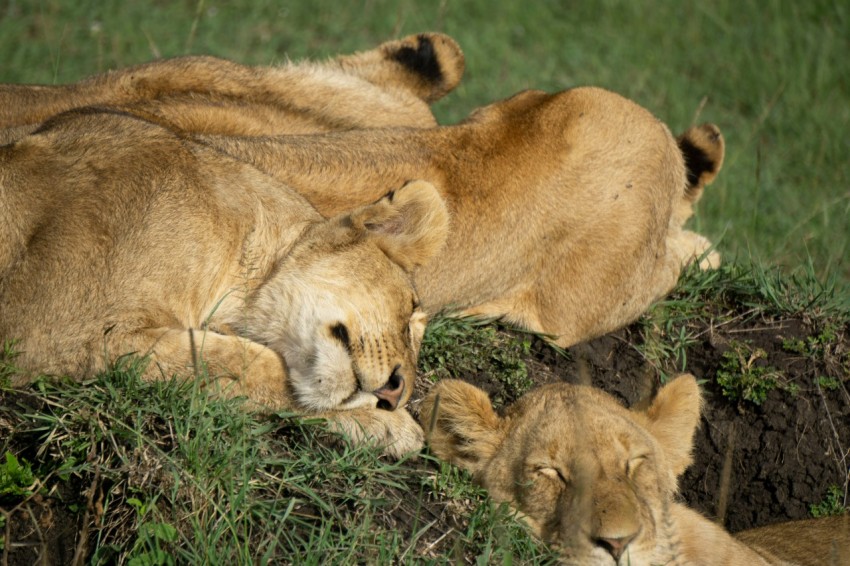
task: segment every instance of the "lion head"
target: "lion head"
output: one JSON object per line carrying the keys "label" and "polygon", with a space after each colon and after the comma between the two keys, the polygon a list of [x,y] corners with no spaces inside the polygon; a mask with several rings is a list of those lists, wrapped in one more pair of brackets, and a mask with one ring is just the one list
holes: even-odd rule
{"label": "lion head", "polygon": [[350,409],[365,407],[394,409],[404,404],[412,393],[417,355],[427,320],[412,284],[412,272],[440,249],[446,239],[448,217],[443,200],[430,182],[411,182],[372,204],[347,214],[309,224],[295,244],[282,256],[268,279],[253,295],[243,324],[244,334],[278,352],[286,361],[292,391],[300,407],[311,410]]}
{"label": "lion head", "polygon": [[549,385],[530,392],[507,410],[504,416],[497,416],[484,392],[462,381],[448,380],[438,383],[423,402],[421,417],[433,454],[469,470],[496,500],[510,502],[540,538],[561,548],[565,563],[587,565],[667,563],[668,558],[678,555],[676,538],[670,536],[669,511],[677,486],[677,477],[688,465],[701,402],[699,388],[693,376],[682,375],[662,388],[646,412],[629,411],[607,394],[591,387],[562,383]]}

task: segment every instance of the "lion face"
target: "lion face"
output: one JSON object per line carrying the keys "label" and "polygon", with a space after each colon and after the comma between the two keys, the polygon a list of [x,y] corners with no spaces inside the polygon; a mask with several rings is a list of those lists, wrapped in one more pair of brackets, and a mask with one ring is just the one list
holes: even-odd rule
{"label": "lion face", "polygon": [[394,409],[404,404],[412,393],[417,358],[427,319],[421,310],[412,282],[412,271],[444,243],[448,220],[443,202],[432,185],[424,182],[415,182],[358,211],[309,226],[299,240],[282,258],[269,282],[260,289],[254,300],[253,317],[247,324],[251,336],[276,351],[286,360],[292,392],[299,405],[308,410],[350,409],[368,407]]}
{"label": "lion face", "polygon": [[433,419],[429,440],[434,454],[469,469],[494,499],[508,502],[516,508],[540,538],[559,547],[565,564],[600,565],[664,563],[677,553],[675,538],[669,535],[669,507],[677,487],[676,478],[689,464],[693,433],[698,422],[700,401],[698,387],[692,376],[681,376],[662,389],[647,413],[630,412],[605,393],[589,387],[555,383],[529,393],[508,410],[503,418],[496,416],[483,392],[463,382],[438,383],[423,403],[422,418],[426,433]]}
{"label": "lion face", "polygon": [[418,305],[409,274],[390,260],[373,244],[363,241],[320,257],[305,253],[311,247],[306,242],[293,251],[295,256],[284,263],[275,278],[274,286],[286,290],[275,298],[278,305],[283,298],[288,307],[280,311],[274,332],[279,338],[267,344],[282,354],[287,363],[292,389],[300,404],[309,409],[347,409],[367,406],[394,409],[408,399],[412,391],[416,359],[426,320]]}

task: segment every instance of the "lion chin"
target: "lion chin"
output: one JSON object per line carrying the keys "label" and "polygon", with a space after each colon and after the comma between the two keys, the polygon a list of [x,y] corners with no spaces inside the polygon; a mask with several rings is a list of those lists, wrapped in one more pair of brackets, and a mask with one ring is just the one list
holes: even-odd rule
{"label": "lion chin", "polygon": [[588,386],[560,383],[543,386],[525,395],[498,417],[484,392],[468,383],[446,379],[433,387],[422,403],[421,420],[428,433],[427,441],[433,454],[470,471],[495,500],[510,503],[538,537],[558,547],[564,564],[585,565],[780,565],[850,564],[850,517],[842,516],[784,523],[732,535],[676,500],[677,480],[691,462],[692,439],[700,418],[701,392],[694,377],[685,373],[661,388],[647,411],[630,411],[605,392]]}

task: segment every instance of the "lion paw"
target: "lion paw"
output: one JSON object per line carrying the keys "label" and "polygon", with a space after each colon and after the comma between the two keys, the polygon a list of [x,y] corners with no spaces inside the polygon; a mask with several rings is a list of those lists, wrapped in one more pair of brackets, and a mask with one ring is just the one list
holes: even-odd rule
{"label": "lion paw", "polygon": [[694,234],[694,247],[692,257],[688,262],[699,261],[699,268],[704,271],[711,269],[716,269],[720,266],[721,260],[721,256],[717,251],[713,249],[713,244],[706,238],[698,234]]}
{"label": "lion paw", "polygon": [[392,411],[377,409],[356,409],[348,411],[342,411],[325,416],[332,431],[348,437],[356,444],[372,443],[380,447],[391,457],[398,458],[407,454],[421,450],[424,444],[424,434],[421,428],[405,409],[399,409]]}
{"label": "lion paw", "polygon": [[702,271],[719,268],[721,261],[721,257],[719,253],[713,249],[713,244],[707,238],[694,232],[688,231],[682,231],[672,244],[681,261],[683,266],[698,262],[699,267]]}
{"label": "lion paw", "polygon": [[720,254],[716,251],[712,250],[699,261],[699,266],[702,271],[712,270],[720,267],[721,262],[721,258]]}

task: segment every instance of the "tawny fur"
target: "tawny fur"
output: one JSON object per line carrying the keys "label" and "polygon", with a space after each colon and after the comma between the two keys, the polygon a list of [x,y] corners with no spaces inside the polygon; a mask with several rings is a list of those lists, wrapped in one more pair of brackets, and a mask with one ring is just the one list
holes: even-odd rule
{"label": "tawny fur", "polygon": [[16,340],[18,383],[42,373],[82,377],[105,368],[126,353],[149,357],[145,379],[209,375],[207,386],[226,395],[246,396],[254,405],[331,416],[339,429],[386,444],[390,453],[399,454],[421,447],[422,431],[402,407],[412,393],[417,353],[426,322],[411,282],[411,272],[437,252],[445,240],[448,218],[444,202],[432,185],[423,181],[410,182],[377,202],[327,220],[301,196],[256,169],[162,127],[123,113],[82,110],[59,115],[31,134],[0,150],[0,340]]}
{"label": "tawny fur", "polygon": [[13,140],[35,129],[41,122],[61,112],[85,106],[133,107],[133,111],[153,121],[162,121],[188,132],[227,135],[246,135],[294,134],[376,127],[431,127],[437,124],[427,104],[442,97],[459,83],[464,69],[463,53],[453,39],[442,34],[426,33],[386,42],[373,49],[320,62],[301,61],[272,66],[248,66],[209,56],[189,56],[162,60],[109,72],[69,85],[0,85],[0,144]]}
{"label": "tawny fur", "polygon": [[850,522],[845,518],[792,522],[741,533],[738,540],[722,528],[676,501],[677,478],[690,463],[693,438],[700,416],[700,392],[694,376],[681,375],[661,389],[647,411],[629,411],[603,391],[591,387],[561,383],[544,386],[529,393],[506,410],[502,418],[495,413],[484,391],[458,380],[443,380],[431,389],[421,406],[421,419],[432,454],[469,470],[494,499],[512,504],[538,537],[560,548],[563,564],[648,566],[657,564],[704,566],[846,564],[850,556]]}
{"label": "tawny fur", "polygon": [[659,120],[633,102],[602,89],[580,88],[554,94],[528,91],[478,110],[458,126],[437,127],[426,104],[454,88],[463,73],[463,54],[454,42],[442,34],[420,34],[328,62],[252,68],[210,58],[184,58],[118,71],[65,87],[0,87],[1,123],[9,140],[55,111],[82,104],[108,104],[168,124],[260,169],[302,193],[325,217],[371,202],[408,179],[423,178],[433,183],[447,200],[452,217],[447,247],[414,275],[426,313],[444,312],[499,317],[550,336],[563,347],[625,325],[672,289],[684,265],[699,258],[702,269],[717,266],[719,257],[707,239],[682,227],[704,188],[718,173],[724,154],[723,137],[713,124],[691,128],[676,140]]}
{"label": "tawny fur", "polygon": [[[448,244],[441,254],[416,273],[415,281],[426,311],[498,317],[553,337],[556,343],[565,347],[626,325],[673,288],[684,266],[699,258],[704,269],[718,265],[719,257],[705,238],[683,228],[680,220],[702,191],[702,186],[687,187],[683,155],[667,128],[647,111],[619,96],[599,88],[579,88],[552,95],[531,90],[476,112],[467,121],[456,126],[425,129],[362,130],[331,134],[266,138],[203,137],[204,141],[292,185],[325,215],[374,199],[379,191],[409,178],[429,179],[446,198],[452,217]],[[719,160],[723,153],[722,137],[704,149]],[[344,192],[326,190],[330,178],[342,179],[348,189]],[[685,133],[688,137],[714,126],[702,126]]]}

